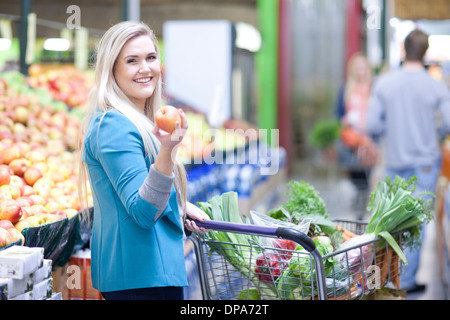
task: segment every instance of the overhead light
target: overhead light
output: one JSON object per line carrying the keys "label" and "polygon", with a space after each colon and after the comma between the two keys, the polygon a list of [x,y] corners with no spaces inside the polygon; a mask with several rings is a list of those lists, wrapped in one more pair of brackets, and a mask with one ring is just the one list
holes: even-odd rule
{"label": "overhead light", "polygon": [[235,24],[236,34],[236,38],[235,45],[239,48],[248,50],[252,52],[256,52],[260,50],[262,43],[261,36],[259,32],[256,28],[251,25],[246,23],[239,22]]}
{"label": "overhead light", "polygon": [[9,39],[4,38],[0,38],[0,51],[6,51],[10,49],[11,45],[11,40]]}
{"label": "overhead light", "polygon": [[66,51],[69,49],[70,45],[70,44],[69,40],[61,38],[49,38],[44,41],[44,45],[43,45],[45,50],[54,51]]}

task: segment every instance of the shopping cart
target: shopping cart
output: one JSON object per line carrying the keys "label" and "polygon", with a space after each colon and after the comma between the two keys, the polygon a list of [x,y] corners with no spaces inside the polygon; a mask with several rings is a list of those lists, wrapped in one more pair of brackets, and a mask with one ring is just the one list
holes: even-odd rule
{"label": "shopping cart", "polygon": [[[248,235],[248,244],[238,243],[228,243],[207,239],[204,235],[194,234],[191,238],[194,243],[203,300],[218,300],[279,299],[286,300],[297,299],[335,300],[360,299],[391,282],[398,286],[398,278],[401,272],[401,263],[395,253],[382,237],[324,255],[321,255],[314,241],[305,234],[293,228],[271,227],[213,221],[197,222],[198,226],[214,230]],[[263,238],[279,238],[294,241],[302,246],[304,250],[289,250],[261,245]],[[359,235],[364,233],[367,223],[349,220],[333,220],[336,224]],[[265,266],[264,278],[258,271],[257,259]],[[402,245],[402,233],[395,235],[398,243]],[[236,257],[247,257],[244,259],[236,259]],[[289,257],[284,259],[279,257]]]}

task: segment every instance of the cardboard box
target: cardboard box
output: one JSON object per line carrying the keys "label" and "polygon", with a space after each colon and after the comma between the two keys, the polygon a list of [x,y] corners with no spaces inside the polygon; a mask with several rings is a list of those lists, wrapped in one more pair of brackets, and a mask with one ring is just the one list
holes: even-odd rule
{"label": "cardboard box", "polygon": [[21,279],[34,272],[39,268],[43,266],[44,254],[44,249],[39,247],[12,246],[0,252],[0,277],[4,278]]}

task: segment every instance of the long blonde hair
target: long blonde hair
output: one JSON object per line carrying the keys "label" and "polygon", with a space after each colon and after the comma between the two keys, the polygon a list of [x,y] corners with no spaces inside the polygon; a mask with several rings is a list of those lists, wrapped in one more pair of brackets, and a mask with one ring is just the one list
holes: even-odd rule
{"label": "long blonde hair", "polygon": [[[353,90],[357,84],[362,82],[367,85],[371,85],[373,76],[373,72],[369,62],[367,58],[364,54],[360,52],[356,52],[356,53],[352,55],[348,62],[347,69],[347,76],[345,88],[345,95],[344,95],[346,102]],[[363,79],[360,79],[358,75],[357,65],[361,60],[366,68],[366,72]]]}
{"label": "long blonde hair", "polygon": [[[96,55],[94,85],[89,95],[89,103],[80,127],[79,173],[78,190],[83,215],[88,214],[88,186],[89,176],[84,162],[81,157],[84,146],[84,138],[90,119],[98,107],[101,113],[111,110],[117,110],[125,116],[136,126],[142,137],[146,152],[153,161],[159,150],[160,145],[159,140],[151,133],[154,126],[154,115],[161,106],[161,99],[162,86],[160,78],[152,96],[147,98],[144,113],[131,101],[119,87],[114,76],[114,65],[123,47],[129,39],[144,35],[149,36],[152,40],[159,58],[158,41],[152,30],[144,23],[125,21],[113,26],[106,32],[98,43]],[[174,173],[175,177],[175,186],[182,211],[185,217],[186,189],[186,172],[184,166],[175,159]]]}

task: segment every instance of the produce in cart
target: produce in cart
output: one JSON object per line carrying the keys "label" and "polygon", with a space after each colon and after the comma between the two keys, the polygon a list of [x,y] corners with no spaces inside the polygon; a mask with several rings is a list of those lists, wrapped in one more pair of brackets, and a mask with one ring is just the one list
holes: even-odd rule
{"label": "produce in cart", "polygon": [[[432,211],[432,201],[435,195],[430,192],[423,192],[417,195],[414,194],[417,177],[413,176],[408,181],[396,175],[394,181],[387,176],[384,182],[379,182],[376,188],[371,194],[368,209],[371,213],[370,219],[366,229],[365,233],[374,233],[376,237],[380,236],[384,238],[399,256],[403,263],[407,264],[406,258],[392,234],[402,232],[406,240],[405,245],[416,249],[421,243],[420,234],[424,224],[429,222],[433,218]],[[427,200],[424,196],[428,196]]]}
{"label": "produce in cart", "polygon": [[[233,192],[226,193],[198,205],[214,220],[242,224],[237,233],[213,230],[203,236],[210,251],[209,256],[214,252],[231,264],[241,275],[240,279],[219,273],[219,269],[212,267],[209,271],[213,274],[208,285],[217,288],[220,283],[232,292],[226,298],[249,299],[337,299],[354,299],[361,298],[376,289],[372,284],[374,276],[369,269],[376,266],[380,268],[379,284],[382,288],[389,280],[398,287],[398,279],[400,272],[400,261],[406,263],[401,247],[406,245],[415,246],[419,243],[421,225],[431,218],[431,201],[414,194],[416,178],[412,178],[406,181],[398,177],[393,180],[387,179],[379,183],[373,192],[368,207],[371,212],[370,222],[366,223],[353,223],[344,220],[331,221],[323,201],[313,187],[304,181],[299,182],[293,181],[289,182],[289,199],[279,207],[262,214],[252,211],[244,222],[238,211],[237,194]],[[256,233],[245,233],[246,225],[258,228],[265,226],[274,229],[295,229],[303,235],[308,234],[315,246],[302,239],[297,244],[288,239],[280,239],[272,236],[266,237]],[[228,267],[224,266],[220,270],[229,272]],[[233,282],[236,288],[228,283]]]}
{"label": "produce in cart", "polygon": [[[293,258],[289,262],[288,268],[284,270],[282,276],[277,279],[276,285],[281,298],[286,299],[303,299],[317,294],[316,276],[317,278],[314,262],[310,255],[302,246],[298,246],[297,251]],[[314,243],[322,256],[324,257],[330,254],[334,251],[330,238],[326,236],[318,236],[313,238]],[[324,266],[325,276],[327,276],[331,273],[334,263],[334,257],[324,258]]]}
{"label": "produce in cart", "polygon": [[288,190],[286,193],[288,200],[280,206],[269,211],[265,214],[275,219],[288,222],[297,225],[302,224],[306,221],[310,221],[310,226],[307,234],[311,237],[319,235],[326,235],[330,237],[334,247],[342,242],[342,231],[338,229],[334,222],[330,218],[325,202],[320,196],[319,192],[310,184],[302,180],[298,181],[293,181],[287,182]]}

